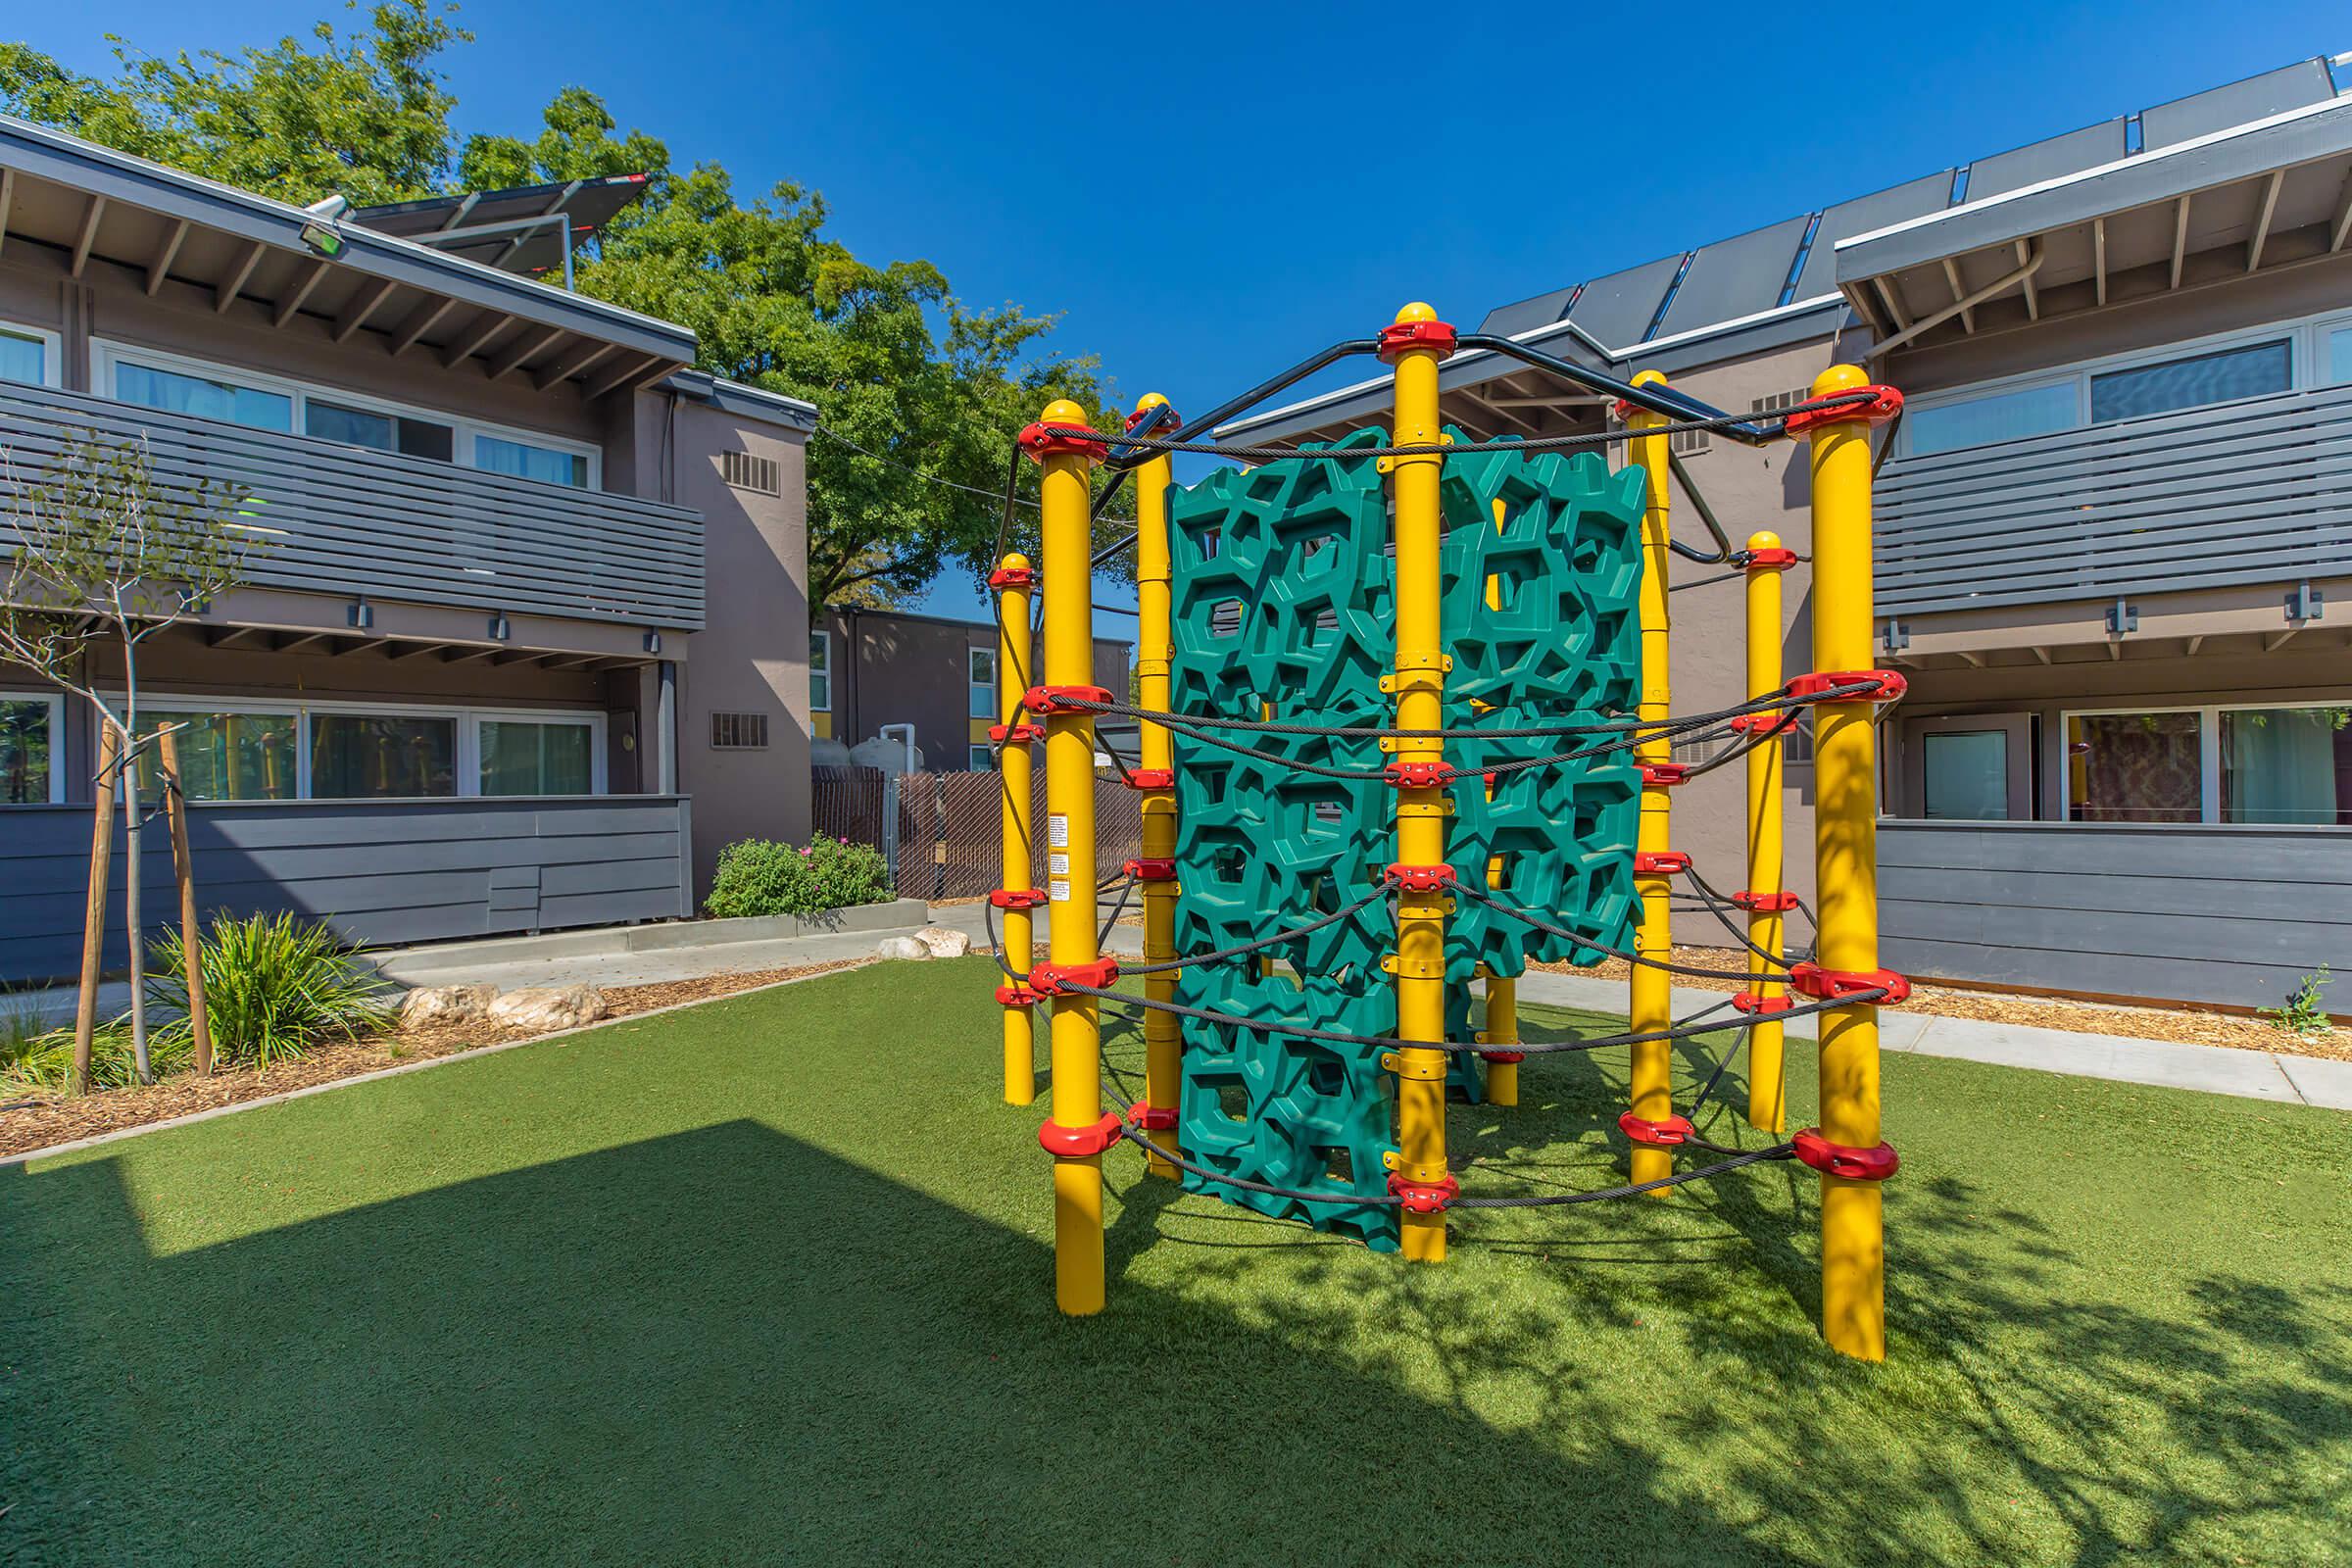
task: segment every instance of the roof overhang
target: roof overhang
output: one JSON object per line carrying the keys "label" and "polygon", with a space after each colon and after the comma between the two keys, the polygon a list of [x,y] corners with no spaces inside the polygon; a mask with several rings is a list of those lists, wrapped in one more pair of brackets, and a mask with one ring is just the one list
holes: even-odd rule
{"label": "roof overhang", "polygon": [[735,418],[760,422],[805,435],[815,430],[819,412],[814,404],[778,392],[715,376],[702,370],[686,369],[675,372],[660,385],[692,400],[708,405]]}
{"label": "roof overhang", "polygon": [[211,304],[217,313],[284,329],[303,322],[344,343],[365,333],[394,355],[431,351],[450,368],[473,360],[493,380],[519,373],[541,389],[575,380],[590,398],[657,379],[693,361],[697,342],[690,330],[343,220],[332,229],[342,248],[330,261],[302,236],[321,221],[309,212],[13,118],[0,116],[0,255],[37,249],[74,277],[107,268],[156,296],[168,289]]}
{"label": "roof overhang", "polygon": [[354,209],[347,220],[377,231],[407,238],[499,270],[532,275],[561,270],[569,251],[651,191],[649,175],[629,173],[496,190],[485,190]]}
{"label": "roof overhang", "polygon": [[1836,248],[1836,276],[1842,293],[1880,339],[1876,352],[1961,338],[2003,325],[2066,315],[2304,264],[2339,253],[2352,235],[2352,99],[2331,99],[1943,210],[1841,241]]}

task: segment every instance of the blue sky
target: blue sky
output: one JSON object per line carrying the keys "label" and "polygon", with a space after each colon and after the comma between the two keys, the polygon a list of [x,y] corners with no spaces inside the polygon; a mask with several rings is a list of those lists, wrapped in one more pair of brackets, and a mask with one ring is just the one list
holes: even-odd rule
{"label": "blue sky", "polygon": [[[1060,313],[1065,345],[1099,353],[1127,402],[1152,389],[1199,409],[1339,337],[1366,332],[1414,297],[1468,324],[1491,307],[2311,55],[2352,49],[2352,15],[2341,6],[2276,0],[2220,11],[2209,3],[1969,8],[1730,6],[1268,6],[1236,13],[1173,5],[822,7],[746,0],[651,7],[642,0],[470,0],[458,19],[478,35],[448,66],[465,129],[535,130],[539,108],[564,84],[599,91],[621,122],[662,135],[678,161],[723,161],[749,191],[788,176],[826,194],[838,235],[866,257],[933,259],[967,301]],[[107,29],[149,51],[240,47],[342,16],[333,0],[244,0],[234,7],[106,0],[87,6],[20,6],[6,30],[87,71],[105,65]],[[969,586],[943,583],[928,602],[943,613],[977,613]]]}

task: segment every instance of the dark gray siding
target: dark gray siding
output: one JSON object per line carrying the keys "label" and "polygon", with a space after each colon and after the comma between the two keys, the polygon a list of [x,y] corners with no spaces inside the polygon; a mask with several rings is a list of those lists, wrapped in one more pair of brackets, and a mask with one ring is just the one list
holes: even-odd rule
{"label": "dark gray siding", "polygon": [[[683,916],[692,912],[688,882],[689,802],[674,795],[382,802],[200,803],[189,814],[199,904],[202,914],[287,910],[323,919],[350,942],[382,945]],[[0,822],[0,982],[68,977],[78,969],[91,825],[88,806],[6,808]],[[152,932],[177,916],[169,836],[159,820],[143,839],[142,886]],[[123,854],[117,822],[106,964],[111,971],[127,962],[122,931]]]}
{"label": "dark gray siding", "polygon": [[2352,970],[2352,828],[2031,823],[1955,823],[1885,820],[1878,825],[1882,962],[1913,977],[1962,979],[2072,992],[2276,1007],[2302,977],[2325,964]]}
{"label": "dark gray siding", "polygon": [[0,384],[0,420],[20,474],[28,476],[64,437],[88,429],[107,439],[146,439],[161,481],[187,483],[206,478],[241,482],[255,494],[251,519],[260,548],[248,557],[245,576],[256,586],[605,620],[690,631],[704,624],[705,559],[702,516],[694,511],[627,496],[533,482],[475,469],[143,409],[73,391]]}
{"label": "dark gray siding", "polygon": [[2342,575],[2352,562],[2352,385],[2289,393],[1887,463],[1878,486],[1878,608],[1882,612],[1922,612],[2113,598],[2137,593]]}

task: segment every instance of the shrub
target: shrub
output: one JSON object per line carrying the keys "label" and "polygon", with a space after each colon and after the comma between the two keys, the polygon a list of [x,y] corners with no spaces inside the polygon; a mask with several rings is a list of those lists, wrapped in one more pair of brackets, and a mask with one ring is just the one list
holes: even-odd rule
{"label": "shrub", "polygon": [[2328,967],[2323,964],[2316,972],[2303,976],[2282,1006],[2258,1010],[2259,1015],[2275,1027],[2299,1037],[2312,1037],[2326,1034],[2331,1028],[2323,994],[2332,980]]}
{"label": "shrub", "polygon": [[[10,1093],[65,1094],[71,1087],[74,1033],[71,1025],[33,1033],[15,1031],[0,1033],[0,1089]],[[98,1026],[93,1035],[90,1082],[93,1090],[118,1089],[135,1083],[135,1064],[127,1016]],[[191,1045],[184,1035],[176,1040],[150,1037],[150,1066],[159,1079],[186,1068]]]}
{"label": "shrub", "polygon": [[[284,912],[238,919],[219,916],[199,940],[199,954],[216,1062],[220,1065],[247,1064],[267,1068],[273,1059],[299,1057],[316,1045],[380,1031],[392,1017],[387,986],[342,946],[326,925]],[[153,946],[155,975],[150,984],[150,998],[178,1015],[158,1036],[184,1055],[191,1042],[181,943],[174,929]]]}
{"label": "shrub", "polygon": [[883,901],[891,897],[886,864],[879,852],[870,847],[820,836],[805,847],[759,839],[740,840],[721,851],[706,911],[717,918],[814,913],[833,908]]}

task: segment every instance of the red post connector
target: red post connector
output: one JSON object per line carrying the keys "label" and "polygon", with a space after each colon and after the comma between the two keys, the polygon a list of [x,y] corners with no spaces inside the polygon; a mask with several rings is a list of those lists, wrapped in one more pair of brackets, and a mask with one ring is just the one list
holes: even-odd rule
{"label": "red post connector", "polygon": [[1406,1212],[1420,1214],[1443,1212],[1460,1194],[1459,1179],[1449,1172],[1439,1182],[1417,1182],[1409,1180],[1401,1173],[1391,1174],[1388,1183],[1388,1191],[1401,1200],[1400,1206]]}
{"label": "red post connector", "polygon": [[1022,706],[1029,712],[1043,716],[1054,715],[1097,716],[1097,707],[1076,705],[1110,705],[1115,699],[1107,688],[1090,685],[1040,685],[1029,688],[1023,695]]}
{"label": "red post connector", "polygon": [[1167,416],[1179,426],[1183,422],[1172,406],[1162,404],[1144,409],[1138,409],[1124,417],[1123,430],[1133,432],[1148,419],[1164,410]]}
{"label": "red post connector", "polygon": [[1434,892],[1452,887],[1456,880],[1454,868],[1448,864],[1424,865],[1396,862],[1386,867],[1383,880],[1385,886],[1410,892]]}
{"label": "red post connector", "polygon": [[1862,993],[1884,990],[1886,995],[1872,1000],[1875,1005],[1892,1005],[1907,1001],[1912,991],[1907,977],[1885,969],[1858,972],[1826,969],[1814,962],[1799,962],[1790,966],[1787,981],[1791,992],[1812,1000],[1836,1003],[1844,1002]]}
{"label": "red post connector", "polygon": [[1864,392],[1873,394],[1872,401],[1843,404],[1836,407],[1815,409],[1800,408],[1788,414],[1784,421],[1784,433],[1792,438],[1808,434],[1817,428],[1840,423],[1859,422],[1874,426],[1887,423],[1901,412],[1903,395],[1891,386],[1871,385],[1825,396],[1847,397]]}
{"label": "red post connector", "polygon": [[1632,1142],[1657,1147],[1673,1147],[1682,1145],[1694,1135],[1695,1129],[1688,1118],[1678,1114],[1654,1121],[1641,1117],[1628,1110],[1618,1117],[1619,1128]]}
{"label": "red post connector", "polygon": [[1042,574],[1035,566],[1002,567],[992,570],[987,579],[988,586],[993,590],[1002,591],[1014,588],[1027,589],[1037,587],[1042,581]]}
{"label": "red post connector", "polygon": [[1785,710],[1753,713],[1737,716],[1728,721],[1728,727],[1739,733],[1763,733],[1783,725],[1787,715]]}
{"label": "red post connector", "polygon": [[1516,1064],[1524,1062],[1526,1058],[1526,1052],[1504,1050],[1478,1053],[1483,1060],[1492,1064]]}
{"label": "red post connector", "polygon": [[989,903],[999,909],[1032,909],[1044,906],[1047,902],[1047,892],[1037,889],[996,889],[989,894]]}
{"label": "red post connector", "polygon": [[1041,462],[1053,455],[1075,454],[1087,457],[1090,461],[1100,462],[1107,458],[1108,446],[1106,438],[1074,427],[1049,426],[1041,422],[1033,422],[1022,429],[1016,438],[1016,445],[1034,461]]}
{"label": "red post connector", "polygon": [[1675,762],[1655,763],[1645,762],[1638,765],[1643,787],[1671,788],[1686,783],[1690,775],[1689,765]]}
{"label": "red post connector", "polygon": [[1441,760],[1418,760],[1392,761],[1383,768],[1383,779],[1391,785],[1399,788],[1442,788],[1451,785],[1459,775],[1453,764]]}
{"label": "red post connector", "polygon": [[1797,562],[1796,553],[1791,549],[1784,547],[1771,547],[1746,551],[1746,559],[1742,564],[1742,569],[1750,571],[1792,567]]}
{"label": "red post connector", "polygon": [[1105,956],[1089,961],[1065,964],[1038,963],[1033,965],[1028,978],[1030,987],[1042,996],[1059,996],[1064,994],[1062,987],[1070,982],[1100,990],[1108,988],[1116,982],[1118,971],[1115,959]]}
{"label": "red post connector", "polygon": [[1899,1169],[1899,1160],[1891,1145],[1886,1142],[1867,1150],[1834,1144],[1828,1141],[1817,1127],[1797,1131],[1792,1140],[1795,1154],[1800,1162],[1830,1175],[1849,1180],[1883,1181]]}
{"label": "red post connector", "polygon": [[1017,722],[1010,725],[999,724],[991,726],[988,732],[991,741],[1002,744],[1027,744],[1044,738],[1045,732],[1042,726],[1023,722]]}
{"label": "red post connector", "polygon": [[1173,769],[1144,768],[1135,768],[1125,775],[1125,781],[1130,788],[1141,791],[1174,788]]}
{"label": "red post connector", "polygon": [[1792,890],[1770,894],[1759,894],[1743,890],[1732,894],[1730,902],[1736,906],[1754,912],[1788,912],[1796,909],[1799,905],[1798,897]]}
{"label": "red post connector", "polygon": [[1139,882],[1163,882],[1176,880],[1175,862],[1172,858],[1130,858],[1123,862],[1122,869],[1132,879]]}
{"label": "red post connector", "polygon": [[[1790,697],[1822,703],[1892,703],[1907,694],[1907,680],[1902,674],[1889,670],[1814,672],[1797,675],[1788,683],[1788,693]],[[1838,688],[1852,686],[1865,683],[1865,689],[1832,697],[1823,695]]]}
{"label": "red post connector", "polygon": [[1690,869],[1691,858],[1687,852],[1638,852],[1634,858],[1634,868],[1637,875],[1674,875],[1687,872]]}
{"label": "red post connector", "polygon": [[1378,334],[1378,357],[1382,363],[1394,365],[1403,353],[1413,350],[1431,350],[1442,360],[1449,357],[1459,345],[1456,330],[1451,324],[1438,320],[1395,322],[1383,327]]}
{"label": "red post connector", "polygon": [[1789,997],[1783,995],[1764,997],[1752,992],[1743,991],[1735,995],[1731,1004],[1734,1009],[1743,1014],[1768,1016],[1789,1010],[1794,1004]]}
{"label": "red post connector", "polygon": [[996,1001],[1002,1005],[1009,1007],[1025,1007],[1033,1005],[1043,1000],[1040,994],[1022,985],[1006,984],[998,987],[995,994]]}
{"label": "red post connector", "polygon": [[1119,1112],[1106,1112],[1098,1122],[1084,1127],[1065,1127],[1050,1119],[1039,1128],[1038,1140],[1042,1148],[1058,1159],[1084,1158],[1099,1155],[1120,1141],[1124,1119]]}
{"label": "red post connector", "polygon": [[1175,1130],[1178,1125],[1178,1109],[1174,1106],[1159,1106],[1139,1101],[1131,1105],[1126,1115],[1127,1123],[1143,1132],[1161,1132]]}

